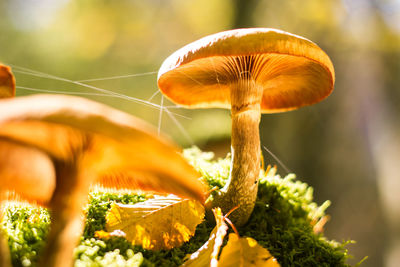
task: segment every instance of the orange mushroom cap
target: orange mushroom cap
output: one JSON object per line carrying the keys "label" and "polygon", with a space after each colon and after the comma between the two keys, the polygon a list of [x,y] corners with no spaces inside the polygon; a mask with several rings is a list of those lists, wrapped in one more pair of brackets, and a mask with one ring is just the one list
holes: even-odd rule
{"label": "orange mushroom cap", "polygon": [[250,78],[263,87],[263,93],[261,107],[261,113],[271,113],[285,111],[316,103],[325,98],[332,92],[335,78],[332,62],[322,49],[312,42],[302,37],[279,30],[266,28],[250,28],[231,30],[207,36],[184,47],[174,53],[163,62],[158,75],[158,85],[160,89],[169,99],[178,104],[190,108],[206,108],[211,107],[230,108],[230,84],[242,78]]}
{"label": "orange mushroom cap", "polygon": [[11,71],[10,67],[3,65],[0,62],[0,98],[4,98],[11,97],[15,96],[15,79],[11,72]]}
{"label": "orange mushroom cap", "polygon": [[[205,189],[198,179],[200,175],[179,154],[179,149],[168,139],[162,136],[158,136],[152,127],[143,121],[128,114],[84,98],[59,95],[34,95],[18,98],[0,100],[0,137],[41,151],[48,155],[53,161],[73,162],[77,155],[83,158],[84,169],[95,174],[96,179],[91,184],[99,183],[109,188],[154,190],[160,192],[166,192],[203,201]],[[21,155],[21,160],[25,160]]]}

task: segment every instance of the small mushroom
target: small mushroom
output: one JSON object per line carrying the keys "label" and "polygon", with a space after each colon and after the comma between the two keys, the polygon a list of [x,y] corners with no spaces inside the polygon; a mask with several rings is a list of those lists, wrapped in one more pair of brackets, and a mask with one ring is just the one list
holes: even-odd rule
{"label": "small mushroom", "polygon": [[210,35],[185,46],[168,57],[163,63],[158,74],[158,86],[162,93],[175,103],[188,108],[224,108],[231,109],[232,127],[231,147],[232,153],[232,164],[229,180],[218,196],[214,196],[212,205],[221,207],[224,213],[239,205],[238,210],[231,215],[231,219],[239,226],[245,224],[252,212],[257,194],[260,165],[260,154],[259,125],[261,113],[271,113],[288,111],[319,102],[332,92],[334,83],[334,69],[329,57],[314,43],[302,37],[279,30],[264,28],[249,28],[232,30]]}
{"label": "small mushroom", "polygon": [[0,98],[6,98],[15,96],[15,79],[11,72],[11,68],[0,63]]}
{"label": "small mushroom", "polygon": [[[152,128],[141,120],[115,109],[78,97],[55,95],[36,95],[0,101],[0,149],[12,150],[13,155],[19,155],[18,161],[29,163],[32,158],[42,157],[42,164],[49,159],[55,172],[55,188],[42,195],[35,194],[47,203],[51,213],[52,221],[47,247],[40,262],[40,266],[72,266],[72,253],[83,227],[81,216],[82,208],[87,201],[89,188],[98,183],[107,188],[148,189],[160,192],[167,192],[203,201],[204,193],[202,184],[198,180],[200,175],[179,155],[177,147],[165,138],[157,136]],[[30,181],[23,185],[19,184],[16,191],[24,194]],[[40,172],[51,173],[46,162]],[[10,174],[9,167],[5,165],[5,174]],[[43,177],[43,182],[51,178]],[[24,177],[32,177],[29,173]],[[19,171],[18,175],[25,175]],[[50,187],[51,183],[43,187]],[[37,170],[38,166],[31,170]]]}

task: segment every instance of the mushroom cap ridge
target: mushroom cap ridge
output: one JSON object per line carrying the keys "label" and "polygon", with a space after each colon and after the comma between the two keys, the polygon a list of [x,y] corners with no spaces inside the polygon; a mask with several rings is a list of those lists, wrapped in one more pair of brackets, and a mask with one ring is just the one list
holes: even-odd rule
{"label": "mushroom cap ridge", "polygon": [[334,69],[331,61],[324,51],[314,43],[302,37],[279,30],[266,28],[249,28],[225,31],[205,37],[185,46],[174,53],[163,62],[158,74],[158,81],[159,89],[172,101],[180,105],[190,108],[206,108],[211,107],[230,108],[230,84],[245,76],[245,72],[252,72],[247,75],[254,79],[256,83],[262,86],[264,90],[261,106],[262,113],[270,113],[286,111],[319,102],[332,92],[335,78]]}

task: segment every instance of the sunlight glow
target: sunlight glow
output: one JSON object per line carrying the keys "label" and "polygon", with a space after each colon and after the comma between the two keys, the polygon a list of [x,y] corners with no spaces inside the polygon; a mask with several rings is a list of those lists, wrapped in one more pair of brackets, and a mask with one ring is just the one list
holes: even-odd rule
{"label": "sunlight glow", "polygon": [[9,16],[11,20],[18,29],[23,30],[29,31],[35,29],[39,29],[51,24],[56,17],[57,17],[58,11],[62,9],[70,0],[56,0],[58,1],[50,0],[14,0],[12,1],[7,1],[7,9]]}

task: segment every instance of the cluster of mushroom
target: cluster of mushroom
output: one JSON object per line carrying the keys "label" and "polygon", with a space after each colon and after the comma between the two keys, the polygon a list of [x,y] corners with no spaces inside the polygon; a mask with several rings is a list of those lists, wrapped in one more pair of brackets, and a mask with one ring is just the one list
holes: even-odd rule
{"label": "cluster of mushroom", "polygon": [[[13,191],[21,198],[51,208],[52,224],[47,246],[40,266],[70,266],[72,262],[72,251],[82,228],[81,210],[86,201],[89,188],[97,184],[110,188],[146,189],[168,192],[202,201],[204,196],[203,185],[198,181],[199,175],[177,152],[177,147],[164,137],[158,137],[150,126],[127,114],[92,101],[70,96],[37,95],[0,100],[0,193],[3,201],[7,192]],[[259,126],[261,113],[283,112],[319,102],[332,92],[334,81],[334,70],[330,59],[316,44],[302,37],[274,29],[254,28],[227,31],[205,37],[182,48],[166,59],[159,70],[158,85],[162,93],[175,103],[190,108],[208,108],[215,107],[231,109],[232,123],[232,163],[230,176],[226,186],[208,199],[208,208],[220,206],[225,214],[234,207],[239,207],[232,215],[231,220],[238,226],[245,224],[251,215],[257,195],[261,151],[260,147]],[[12,97],[15,93],[15,81],[8,68],[0,65],[0,97]],[[1,257],[5,259],[4,248],[0,245]],[[0,266],[7,266],[4,259]]]}

